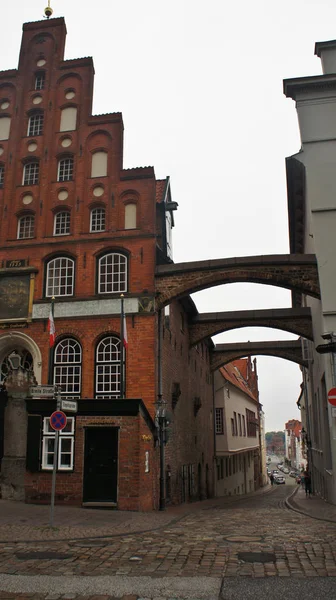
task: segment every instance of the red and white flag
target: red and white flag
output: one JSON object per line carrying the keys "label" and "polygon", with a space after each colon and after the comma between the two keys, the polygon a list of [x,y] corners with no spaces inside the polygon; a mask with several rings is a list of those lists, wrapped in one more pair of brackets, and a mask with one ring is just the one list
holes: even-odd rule
{"label": "red and white flag", "polygon": [[127,334],[126,319],[124,314],[123,319],[123,344],[126,350],[128,347],[128,341]]}
{"label": "red and white flag", "polygon": [[54,346],[56,334],[55,336],[55,327],[53,311],[53,306],[51,303],[50,308],[50,310],[48,323],[49,339],[49,345],[51,349]]}

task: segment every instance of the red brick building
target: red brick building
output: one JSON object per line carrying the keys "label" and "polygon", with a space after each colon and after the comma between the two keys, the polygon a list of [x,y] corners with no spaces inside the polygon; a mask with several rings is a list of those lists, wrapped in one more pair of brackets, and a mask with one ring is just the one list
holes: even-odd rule
{"label": "red brick building", "polygon": [[[213,400],[210,367],[210,343],[189,347],[188,320],[197,310],[189,297],[173,303],[160,320],[155,309],[155,265],[172,261],[171,234],[177,204],[172,201],[169,178],[157,181],[152,167],[123,170],[123,125],[121,113],[92,115],[94,68],[92,58],[64,60],[66,30],[63,18],[24,24],[18,69],[0,71],[0,381],[5,389],[11,367],[8,357],[13,351],[21,356],[23,366],[41,385],[49,382],[61,388],[61,397],[78,400],[78,414],[69,416],[67,427],[60,436],[56,501],[75,504],[107,504],[121,509],[148,510],[159,508],[159,449],[155,416],[158,396],[161,392],[170,416],[164,475],[167,499],[176,503],[213,493]],[[4,392],[0,396],[0,457],[2,461],[2,497],[23,497],[30,502],[49,502],[54,438],[48,419],[55,406],[55,399],[35,399],[27,392],[24,399],[26,412],[22,421]],[[18,471],[14,477],[9,455],[9,433],[14,422],[27,449],[18,456]],[[53,352],[49,352],[48,318],[52,296],[54,303],[56,338]],[[128,345],[122,370],[121,293],[124,297]]]}

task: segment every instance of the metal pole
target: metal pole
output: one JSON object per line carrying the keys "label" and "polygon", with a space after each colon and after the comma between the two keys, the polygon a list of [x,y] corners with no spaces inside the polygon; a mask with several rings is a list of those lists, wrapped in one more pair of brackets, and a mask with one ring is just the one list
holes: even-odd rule
{"label": "metal pole", "polygon": [[[48,383],[49,385],[53,385],[53,372],[54,352],[54,345],[51,347],[49,347],[48,368]],[[53,318],[54,318],[54,302],[55,298],[53,297],[52,296],[51,303],[51,310]],[[49,325],[49,320],[48,322],[48,327]],[[50,333],[49,335],[49,340],[50,338]]]}
{"label": "metal pole", "polygon": [[[54,456],[52,476],[51,498],[50,513],[50,527],[53,527],[54,519],[55,494],[56,488],[56,479],[57,467],[58,457],[59,435],[59,431],[55,432],[54,452]],[[60,390],[57,390],[57,400],[56,409],[60,411],[61,405],[61,395]]]}
{"label": "metal pole", "polygon": [[120,392],[119,397],[122,398],[124,397],[124,320],[123,322],[124,314],[124,296],[122,293],[120,297],[121,299],[121,303],[120,326],[120,339],[121,337],[120,344],[121,344],[120,349]]}
{"label": "metal pole", "polygon": [[158,315],[158,399],[157,403],[158,409],[158,413],[159,439],[160,465],[160,474],[159,483],[160,487],[159,508],[160,511],[164,511],[166,507],[165,490],[165,480],[164,476],[165,468],[165,452],[164,435],[165,419],[163,403],[162,384],[162,310],[158,310]]}

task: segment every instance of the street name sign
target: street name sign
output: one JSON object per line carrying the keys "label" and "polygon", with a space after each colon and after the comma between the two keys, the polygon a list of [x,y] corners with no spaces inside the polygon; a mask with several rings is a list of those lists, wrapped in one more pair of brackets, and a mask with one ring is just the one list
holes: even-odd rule
{"label": "street name sign", "polygon": [[55,389],[53,385],[39,385],[35,386],[31,386],[29,390],[30,395],[37,398],[42,397],[53,397],[55,392]]}
{"label": "street name sign", "polygon": [[336,406],[336,387],[332,387],[328,392],[328,401],[332,406]]}
{"label": "street name sign", "polygon": [[77,412],[78,408],[78,404],[77,401],[71,400],[62,400],[61,403],[61,409],[64,411],[73,412]]}

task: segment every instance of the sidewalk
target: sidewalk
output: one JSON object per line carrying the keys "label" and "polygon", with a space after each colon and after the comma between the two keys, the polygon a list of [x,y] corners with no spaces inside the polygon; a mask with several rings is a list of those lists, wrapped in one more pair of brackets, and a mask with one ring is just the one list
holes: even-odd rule
{"label": "sidewalk", "polygon": [[328,503],[319,497],[317,496],[306,496],[305,491],[298,485],[293,494],[288,497],[286,501],[288,508],[315,519],[336,523],[336,506]]}

